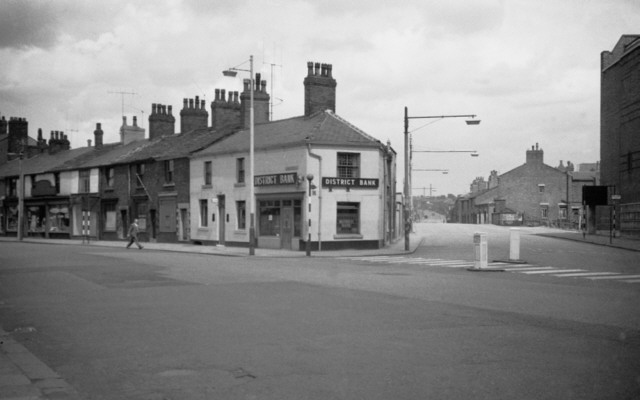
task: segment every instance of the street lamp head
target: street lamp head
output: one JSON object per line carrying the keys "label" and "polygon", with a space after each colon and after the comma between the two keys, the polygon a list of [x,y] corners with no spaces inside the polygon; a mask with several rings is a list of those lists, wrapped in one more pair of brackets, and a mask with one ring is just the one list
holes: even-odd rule
{"label": "street lamp head", "polygon": [[223,75],[227,77],[236,77],[237,73],[237,71],[230,69],[223,71]]}
{"label": "street lamp head", "polygon": [[476,119],[469,119],[465,121],[467,125],[479,125],[481,121],[482,120]]}
{"label": "street lamp head", "polygon": [[471,157],[477,157],[480,155],[478,153],[474,152],[475,153],[471,153]]}
{"label": "street lamp head", "polygon": [[314,179],[314,175],[310,173],[308,174],[307,174],[306,178],[308,181],[312,181]]}

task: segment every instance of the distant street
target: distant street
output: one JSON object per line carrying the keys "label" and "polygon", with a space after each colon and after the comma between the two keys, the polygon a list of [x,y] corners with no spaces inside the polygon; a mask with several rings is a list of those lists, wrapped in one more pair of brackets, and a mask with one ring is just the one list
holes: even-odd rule
{"label": "distant street", "polygon": [[640,253],[532,235],[524,228],[521,234],[521,257],[527,266],[506,267],[504,272],[468,272],[474,257],[473,232],[480,230],[487,233],[491,261],[508,257],[509,230],[501,227],[445,224],[417,224],[415,230],[426,239],[414,254],[400,256],[267,258],[229,257],[147,250],[0,242],[0,325],[73,386],[84,398],[98,400],[265,399],[640,399],[640,283],[633,282],[640,271]]}

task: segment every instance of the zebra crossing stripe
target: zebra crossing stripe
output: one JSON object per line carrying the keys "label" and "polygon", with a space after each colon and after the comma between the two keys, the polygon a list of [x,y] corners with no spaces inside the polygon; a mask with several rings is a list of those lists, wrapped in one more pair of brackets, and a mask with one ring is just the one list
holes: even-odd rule
{"label": "zebra crossing stripe", "polygon": [[553,276],[562,277],[584,277],[595,276],[614,275],[618,275],[617,273],[609,272],[586,272],[582,273],[575,273],[561,274],[555,275]]}
{"label": "zebra crossing stripe", "polygon": [[585,271],[582,269],[568,269],[564,270],[553,269],[549,270],[542,270],[526,271],[522,271],[523,274],[544,274],[563,273],[574,272]]}
{"label": "zebra crossing stripe", "polygon": [[627,279],[640,278],[640,275],[629,275],[619,274],[621,275],[609,276],[605,276],[587,277],[587,279],[596,280],[603,280],[610,279],[608,280]]}
{"label": "zebra crossing stripe", "polygon": [[510,272],[519,272],[530,271],[545,270],[549,270],[554,268],[552,267],[549,266],[545,267],[533,267],[519,268],[521,267],[515,268],[505,268],[505,271]]}

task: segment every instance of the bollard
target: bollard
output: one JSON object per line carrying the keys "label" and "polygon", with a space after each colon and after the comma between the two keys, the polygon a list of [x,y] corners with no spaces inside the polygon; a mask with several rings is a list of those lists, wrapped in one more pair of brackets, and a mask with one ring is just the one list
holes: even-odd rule
{"label": "bollard", "polygon": [[520,233],[518,228],[510,228],[510,244],[509,261],[520,261]]}
{"label": "bollard", "polygon": [[488,251],[487,244],[486,233],[475,233],[474,236],[475,258],[474,265],[474,269],[478,270],[482,269],[486,269],[488,265]]}
{"label": "bollard", "polygon": [[479,232],[474,234],[474,239],[475,255],[474,266],[466,269],[470,271],[493,272],[500,272],[505,271],[504,269],[499,267],[494,266],[488,267],[488,250],[487,237],[486,233],[481,233]]}

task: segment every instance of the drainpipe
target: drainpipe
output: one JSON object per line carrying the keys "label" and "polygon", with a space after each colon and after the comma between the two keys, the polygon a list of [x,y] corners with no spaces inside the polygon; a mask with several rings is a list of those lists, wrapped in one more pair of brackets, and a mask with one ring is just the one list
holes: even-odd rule
{"label": "drainpipe", "polygon": [[309,156],[318,160],[319,164],[318,193],[319,204],[318,205],[318,224],[317,222],[318,230],[318,251],[321,251],[321,242],[322,244],[321,235],[321,226],[322,204],[322,156],[312,153],[311,148],[311,144],[309,141],[307,144],[308,152]]}

